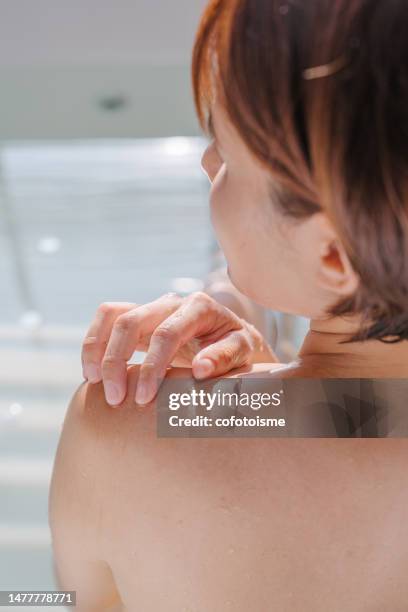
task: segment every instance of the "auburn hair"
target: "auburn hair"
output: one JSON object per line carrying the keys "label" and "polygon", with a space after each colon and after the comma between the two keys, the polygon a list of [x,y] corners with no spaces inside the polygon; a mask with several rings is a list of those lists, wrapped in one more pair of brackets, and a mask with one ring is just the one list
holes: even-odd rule
{"label": "auburn hair", "polygon": [[300,220],[323,210],[333,223],[353,267],[360,279],[359,287],[353,296],[340,300],[327,311],[329,315],[361,314],[362,329],[348,341],[376,338],[389,343],[408,338],[408,38],[405,31],[408,20],[408,1],[402,0],[211,0],[201,18],[193,50],[192,75],[195,103],[201,126],[205,132],[215,92],[220,96],[229,118],[252,153],[268,168],[278,191],[278,205],[283,213]]}

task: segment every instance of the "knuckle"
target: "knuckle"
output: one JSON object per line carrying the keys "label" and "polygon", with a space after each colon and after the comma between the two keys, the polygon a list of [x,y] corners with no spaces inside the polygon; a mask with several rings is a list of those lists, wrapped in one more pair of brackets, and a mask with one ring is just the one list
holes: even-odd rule
{"label": "knuckle", "polygon": [[225,346],[221,352],[219,356],[220,361],[225,364],[230,364],[231,362],[235,362],[236,356],[236,350],[231,346]]}
{"label": "knuckle", "polygon": [[248,338],[244,335],[238,332],[237,332],[235,340],[231,346],[231,357],[230,361],[236,366],[239,366],[246,362],[248,358],[252,352],[252,347],[250,342]]}
{"label": "knuckle", "polygon": [[93,359],[105,351],[107,346],[107,341],[103,341],[98,339],[99,338],[94,336],[92,337],[88,337],[84,339],[81,350],[81,358],[83,362],[89,360]]}
{"label": "knuckle", "polygon": [[118,359],[114,356],[109,354],[104,356],[101,366],[104,373],[111,371],[118,363]]}
{"label": "knuckle", "polygon": [[202,291],[197,291],[190,294],[189,298],[191,302],[198,303],[210,303],[211,299],[209,295]]}
{"label": "knuckle", "polygon": [[198,316],[200,316],[203,314],[208,313],[214,310],[215,303],[213,299],[208,295],[203,292],[199,291],[195,292],[189,296],[187,304],[188,304],[188,308],[192,308],[193,312]]}
{"label": "knuckle", "polygon": [[148,377],[154,373],[157,369],[159,364],[158,365],[158,361],[152,358],[146,358],[144,362],[141,367],[142,372],[144,377]]}
{"label": "knuckle", "polygon": [[114,308],[114,303],[110,302],[104,302],[100,304],[97,309],[97,312],[103,315],[110,313]]}
{"label": "knuckle", "polygon": [[169,325],[161,325],[157,327],[153,334],[154,338],[158,339],[165,342],[172,343],[178,340],[178,335],[176,331]]}
{"label": "knuckle", "polygon": [[97,337],[95,336],[87,336],[83,341],[82,348],[83,352],[86,352],[87,350],[91,350],[101,344]]}
{"label": "knuckle", "polygon": [[115,330],[121,333],[127,333],[132,329],[136,322],[136,318],[135,314],[131,313],[126,313],[119,316],[116,320],[114,324]]}
{"label": "knuckle", "polygon": [[238,336],[230,338],[230,342],[228,344],[224,344],[217,354],[217,361],[222,365],[227,365],[231,367],[236,367],[241,365],[247,360],[248,356],[251,352],[251,346],[247,338],[239,334]]}

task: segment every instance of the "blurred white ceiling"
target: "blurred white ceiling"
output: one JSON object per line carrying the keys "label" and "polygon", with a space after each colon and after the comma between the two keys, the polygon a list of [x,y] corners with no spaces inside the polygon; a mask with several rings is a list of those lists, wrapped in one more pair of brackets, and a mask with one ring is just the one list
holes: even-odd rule
{"label": "blurred white ceiling", "polygon": [[59,0],[0,0],[0,65],[6,67],[18,65],[42,65],[69,64],[92,65],[96,63],[126,63],[142,62],[148,65],[159,63],[166,65],[170,63],[187,64],[200,12],[206,4],[205,0],[116,0],[74,0],[70,2]]}
{"label": "blurred white ceiling", "polygon": [[89,0],[76,0],[69,2],[58,0],[0,0],[0,75],[2,86],[0,102],[0,138],[5,139],[162,136],[195,135],[199,133],[191,99],[190,66],[191,50],[200,15],[206,4],[206,0]]}

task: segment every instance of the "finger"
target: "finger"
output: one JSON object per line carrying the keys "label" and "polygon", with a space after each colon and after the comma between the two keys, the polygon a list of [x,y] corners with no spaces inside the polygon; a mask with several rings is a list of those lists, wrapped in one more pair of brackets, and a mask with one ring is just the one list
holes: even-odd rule
{"label": "finger", "polygon": [[212,328],[214,324],[213,317],[214,313],[211,307],[211,302],[207,295],[201,299],[201,294],[198,294],[184,303],[181,307],[158,326],[152,334],[148,350],[144,361],[140,369],[135,398],[136,403],[144,404],[152,401],[165,375],[166,369],[170,365],[179,349],[188,342]]}
{"label": "finger", "polygon": [[88,330],[83,342],[81,358],[84,378],[93,383],[99,382],[102,378],[101,364],[112,329],[115,320],[122,314],[138,306],[136,304],[123,302],[119,303],[111,302],[105,302],[98,307],[95,317]]}
{"label": "finger", "polygon": [[199,379],[204,379],[219,376],[244,365],[249,362],[252,352],[252,348],[247,335],[241,330],[228,332],[223,338],[201,350],[194,358],[192,362],[192,370],[194,378]]}
{"label": "finger", "polygon": [[116,405],[120,404],[126,396],[127,390],[127,363],[133,354],[141,338],[151,334],[161,322],[180,306],[182,298],[176,294],[167,294],[152,302],[142,305],[118,317],[114,323],[102,363],[102,374],[106,399],[109,404]]}

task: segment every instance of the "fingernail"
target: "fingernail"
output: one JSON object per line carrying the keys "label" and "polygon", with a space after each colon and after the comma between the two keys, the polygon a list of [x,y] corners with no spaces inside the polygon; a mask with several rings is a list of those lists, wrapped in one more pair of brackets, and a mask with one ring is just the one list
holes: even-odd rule
{"label": "fingernail", "polygon": [[194,363],[194,374],[195,378],[203,378],[209,376],[214,370],[214,365],[212,361],[208,358],[204,358]]}
{"label": "fingernail", "polygon": [[91,383],[95,383],[100,381],[102,377],[101,374],[101,369],[99,365],[95,363],[89,363],[84,366],[84,377]]}
{"label": "fingernail", "polygon": [[111,405],[118,405],[121,401],[121,393],[118,385],[110,381],[105,381],[104,386],[105,394],[107,402]]}

